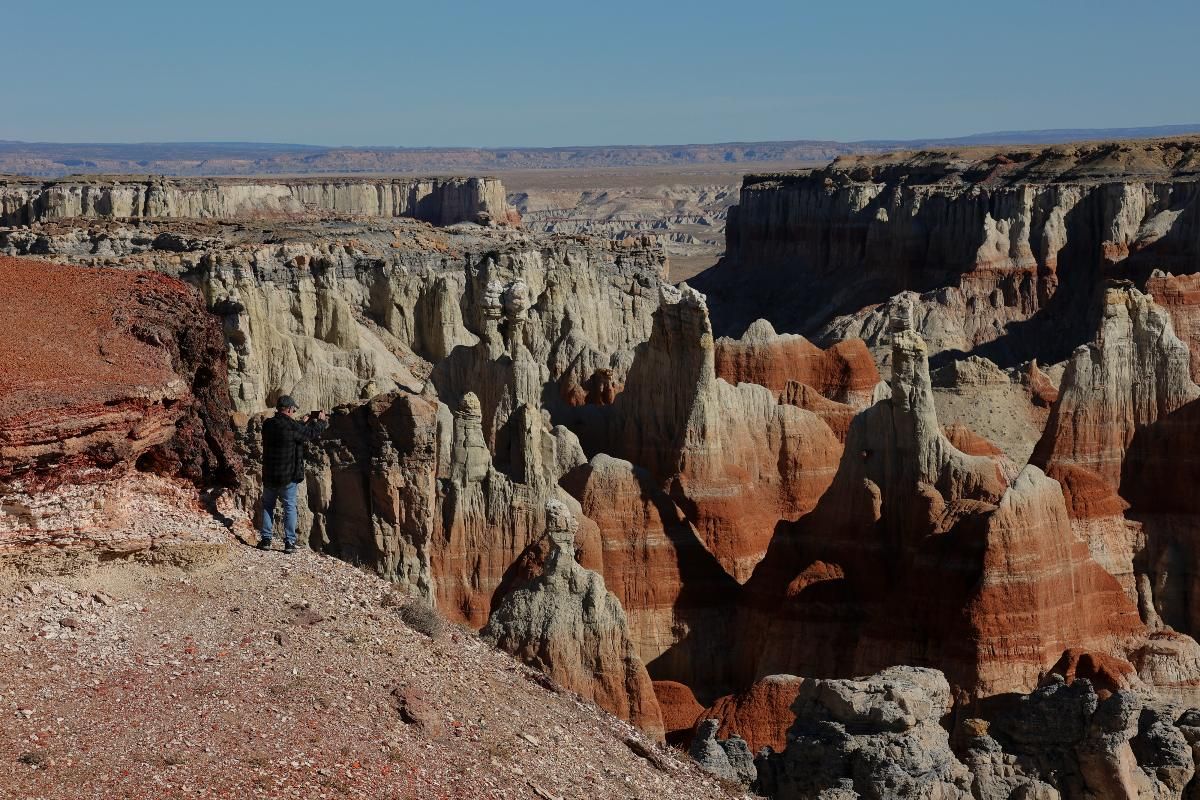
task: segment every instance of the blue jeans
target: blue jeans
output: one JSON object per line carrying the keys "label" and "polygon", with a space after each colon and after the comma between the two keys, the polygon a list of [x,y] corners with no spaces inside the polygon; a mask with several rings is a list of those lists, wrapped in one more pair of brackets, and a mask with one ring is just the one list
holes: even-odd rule
{"label": "blue jeans", "polygon": [[263,487],[263,519],[261,535],[263,541],[270,542],[273,537],[273,521],[277,502],[282,499],[284,511],[284,538],[285,544],[294,544],[296,540],[297,514],[297,493],[301,482],[296,482],[280,487]]}

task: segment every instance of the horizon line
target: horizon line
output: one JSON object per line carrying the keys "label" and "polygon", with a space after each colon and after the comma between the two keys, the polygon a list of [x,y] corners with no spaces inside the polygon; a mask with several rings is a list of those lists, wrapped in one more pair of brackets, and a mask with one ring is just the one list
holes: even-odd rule
{"label": "horizon line", "polygon": [[122,141],[68,141],[0,139],[1,145],[92,147],[185,146],[233,146],[271,148],[292,148],[312,150],[356,150],[363,151],[386,150],[421,152],[426,151],[477,151],[536,150],[545,151],[591,149],[618,149],[802,144],[837,146],[891,146],[909,144],[957,143],[989,137],[1006,138],[1021,136],[1112,135],[1158,132],[1167,135],[1173,133],[1200,132],[1200,122],[1142,126],[1126,126],[1095,128],[1065,128],[998,130],[950,136],[904,138],[875,138],[848,140],[814,138],[743,140],[703,142],[626,143],[620,144],[506,145],[399,145],[377,144],[362,145],[322,144],[226,139],[202,140]]}

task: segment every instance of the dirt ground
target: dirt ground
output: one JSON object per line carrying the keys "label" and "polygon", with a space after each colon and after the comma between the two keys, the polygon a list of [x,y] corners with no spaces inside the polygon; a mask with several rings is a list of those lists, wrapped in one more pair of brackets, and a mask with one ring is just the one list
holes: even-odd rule
{"label": "dirt ground", "polygon": [[473,633],[419,614],[408,625],[400,618],[408,600],[390,585],[345,563],[304,551],[290,557],[232,542],[222,556],[186,570],[166,564],[107,563],[75,577],[31,578],[7,573],[0,588],[0,798],[60,798],[646,798],[728,798],[726,790],[682,755],[655,745],[636,731],[480,641]]}

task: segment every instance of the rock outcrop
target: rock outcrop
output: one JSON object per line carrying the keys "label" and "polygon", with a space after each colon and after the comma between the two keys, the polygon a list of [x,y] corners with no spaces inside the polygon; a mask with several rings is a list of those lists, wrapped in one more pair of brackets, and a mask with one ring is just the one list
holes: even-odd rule
{"label": "rock outcrop", "polygon": [[1191,357],[1191,376],[1194,382],[1200,378],[1200,274],[1174,275],[1156,269],[1146,281],[1145,286],[1146,293],[1152,295],[1157,305],[1165,309],[1170,316],[1176,335],[1187,344]]}
{"label": "rock outcrop", "polygon": [[881,379],[869,352],[860,339],[850,339],[839,342],[824,350],[814,345],[802,336],[791,334],[777,334],[769,322],[760,319],[753,323],[740,339],[721,338],[716,341],[714,357],[716,375],[730,384],[755,383],[769,388],[778,396],[784,394],[791,382],[807,385],[826,398],[860,410],[873,403],[875,390]]}
{"label": "rock outcrop", "polygon": [[564,687],[578,693],[621,719],[629,720],[660,740],[666,734],[652,684],[630,638],[625,614],[617,598],[607,591],[602,577],[575,562],[574,547],[578,523],[565,505],[551,500],[546,506],[547,534],[552,543],[543,573],[529,582],[515,588],[501,600],[481,633],[486,639],[540,669]]}
{"label": "rock outcrop", "polygon": [[1118,286],[1105,291],[1101,322],[1092,343],[1077,350],[1068,363],[1059,394],[1044,435],[1034,455],[1034,462],[1045,464],[1052,475],[1057,469],[1084,470],[1115,493],[1120,487],[1123,459],[1137,429],[1159,420],[1200,396],[1200,388],[1190,379],[1190,354],[1187,345],[1175,336],[1170,316],[1149,297],[1130,286]]}
{"label": "rock outcrop", "polygon": [[595,568],[603,574],[607,588],[618,598],[628,617],[630,633],[638,655],[653,677],[667,677],[701,689],[708,696],[730,683],[724,653],[733,617],[731,600],[739,587],[697,538],[695,531],[672,501],[656,487],[648,472],[626,462],[601,453],[565,475],[560,483],[580,504],[582,514],[598,526],[601,561]]}
{"label": "rock outcrop", "polygon": [[693,736],[695,724],[699,721],[705,708],[697,701],[692,691],[687,685],[674,681],[660,681],[653,681],[654,691],[660,707],[668,744],[677,745],[688,745]]}
{"label": "rock outcrop", "polygon": [[1003,457],[962,453],[941,431],[936,414],[924,343],[912,329],[901,329],[893,339],[891,396],[858,415],[851,424],[837,476],[813,512],[777,534],[767,555],[748,584],[741,666],[747,679],[778,673],[816,676],[858,674],[896,663],[932,664],[944,670],[954,687],[973,695],[1029,690],[1068,647],[1087,647],[1124,656],[1143,630],[1136,607],[1073,534],[1060,487],[1032,465],[1019,470]]}
{"label": "rock outcrop", "polygon": [[[1032,459],[1063,485],[1075,529],[1105,568],[1122,580],[1128,594],[1142,604],[1147,622],[1156,627],[1159,614],[1188,633],[1197,630],[1195,617],[1182,597],[1191,592],[1191,569],[1178,559],[1180,548],[1189,548],[1192,537],[1181,531],[1178,512],[1187,513],[1191,491],[1184,489],[1188,443],[1196,441],[1200,420],[1192,410],[1200,396],[1200,387],[1191,380],[1189,347],[1175,335],[1170,314],[1151,297],[1126,284],[1108,288],[1093,342],[1078,349],[1066,366],[1058,399]],[[1141,509],[1126,516],[1132,498]]]}
{"label": "rock outcrop", "polygon": [[1017,699],[1016,703],[997,713],[990,722],[974,719],[963,722],[964,761],[972,771],[977,798],[1042,797],[1180,798],[1192,781],[1195,769],[1192,751],[1181,728],[1175,726],[1175,716],[1159,708],[1146,706],[1138,693],[1122,690],[1098,696],[1089,680],[1080,679],[1068,684],[1059,675],[1052,675],[1044,687]]}
{"label": "rock outcrop", "polygon": [[[524,474],[504,473],[493,466],[483,435],[479,401],[469,392],[454,410],[449,465],[431,559],[436,582],[437,607],[452,617],[479,629],[495,612],[505,578],[522,565],[517,560],[541,538],[550,525],[560,523],[546,516],[551,508],[566,503],[571,507],[572,533],[582,527],[580,538],[590,568],[596,564],[598,553],[596,524],[586,518],[574,522],[579,505],[556,485],[564,472],[582,462],[582,454],[573,434],[561,428],[551,430],[540,412],[527,405],[518,412],[526,436],[519,445]],[[531,554],[535,568],[539,555]]]}
{"label": "rock outcrop", "polygon": [[[183,540],[190,520],[200,536],[221,528],[201,520],[198,488],[235,485],[241,465],[234,444],[224,372],[224,346],[217,320],[206,313],[194,288],[158,274],[92,269],[0,257],[0,325],[7,333],[0,338],[0,537],[4,550],[52,546],[60,550],[134,551],[152,548],[158,540]],[[163,516],[145,518],[152,508]]]}
{"label": "rock outcrop", "polygon": [[731,576],[743,582],[762,556],[780,519],[795,519],[811,509],[828,486],[842,448],[832,430],[813,413],[792,405],[780,404],[768,388],[746,382],[733,386],[716,376],[712,334],[705,297],[685,285],[680,291],[665,286],[648,341],[638,349],[623,390],[611,406],[576,418],[586,450],[608,452],[643,467],[674,500],[706,546]]}
{"label": "rock outcrop", "polygon": [[720,698],[711,706],[703,711],[702,719],[716,719],[718,723],[716,735],[727,738],[735,734],[745,740],[751,750],[757,754],[764,746],[780,753],[786,746],[786,733],[796,719],[792,707],[805,679],[790,675],[771,675],[757,681],[746,690]]}
{"label": "rock outcrop", "polygon": [[824,797],[967,799],[972,798],[970,773],[950,749],[949,735],[938,723],[951,709],[951,690],[944,677],[934,670],[909,667],[894,667],[869,677],[852,680],[807,680],[803,684],[792,708],[797,718],[789,732],[787,749],[760,760],[760,790],[776,800]]}
{"label": "rock outcrop", "polygon": [[719,721],[715,719],[704,719],[700,723],[688,751],[690,756],[705,770],[727,781],[747,788],[757,780],[757,771],[754,758],[745,740],[735,735],[722,739],[717,738]]}
{"label": "rock outcrop", "polygon": [[339,214],[353,216],[410,217],[445,226],[460,222],[515,221],[519,219],[507,204],[503,185],[495,178],[293,178],[289,179],[223,178],[191,179],[149,177],[71,178],[46,181],[12,177],[0,180],[0,225],[23,225],[68,218],[107,219],[127,218],[148,219],[182,218],[205,219],[246,219]]}
{"label": "rock outcrop", "polygon": [[[510,583],[524,553],[541,538],[546,528],[546,500],[579,505],[556,485],[560,477],[584,459],[574,435],[560,427],[552,429],[539,411],[525,406],[516,413],[523,436],[515,441],[511,461],[520,468],[510,473],[497,469],[483,435],[479,401],[471,392],[464,396],[453,412],[433,396],[395,392],[337,411],[308,468],[303,529],[309,531],[307,545],[372,569],[437,607],[446,617],[479,628],[485,624],[507,579]],[[599,563],[599,544],[595,524],[584,517],[581,544],[589,567]],[[244,492],[248,507],[254,508],[258,490],[252,483]],[[258,436],[252,429],[247,438],[255,448]]]}
{"label": "rock outcrop", "polygon": [[898,304],[916,300],[915,326],[935,352],[979,350],[1012,365],[1035,357],[1053,364],[1086,339],[1092,300],[1105,272],[1140,279],[1155,268],[1181,273],[1191,272],[1200,256],[1200,184],[1196,180],[1197,141],[1190,139],[1083,144],[1021,150],[930,151],[841,158],[826,168],[804,173],[749,175],[743,181],[739,204],[729,212],[726,258],[692,283],[703,292],[731,299],[716,310],[716,331],[737,334],[756,318],[766,317],[778,330],[834,338],[859,337],[872,346],[887,347],[888,324]]}
{"label": "rock outcrop", "polygon": [[1189,798],[1196,789],[1193,743],[1196,739],[1196,711],[1180,713],[1169,706],[1146,701],[1139,692],[1127,689],[1097,690],[1083,677],[1068,681],[1052,673],[1039,688],[983,710],[986,717],[965,716],[961,708],[952,738],[944,726],[951,720],[951,689],[939,671],[895,666],[869,677],[846,680],[806,679],[792,705],[795,718],[783,750],[766,750],[757,760],[759,781],[756,788],[771,797],[972,798],[976,800],[1126,798]]}

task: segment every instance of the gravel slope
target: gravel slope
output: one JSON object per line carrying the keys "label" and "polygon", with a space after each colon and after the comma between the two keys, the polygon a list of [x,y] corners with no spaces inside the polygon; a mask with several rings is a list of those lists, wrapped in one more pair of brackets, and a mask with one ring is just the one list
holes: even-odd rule
{"label": "gravel slope", "polygon": [[218,563],[190,572],[168,565],[109,564],[83,576],[27,580],[8,574],[0,588],[0,798],[157,798],[190,797],[352,798],[698,798],[730,796],[716,781],[673,751],[658,749],[636,731],[479,641],[472,633],[446,624],[431,638],[400,621],[405,601],[387,583],[341,562],[304,552],[291,557],[234,544]]}

